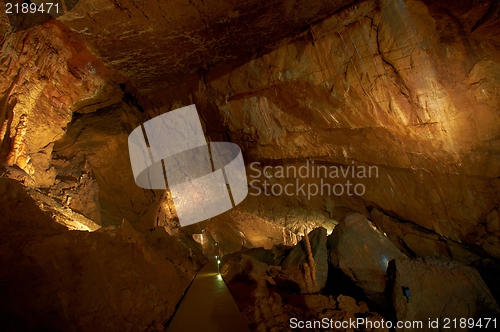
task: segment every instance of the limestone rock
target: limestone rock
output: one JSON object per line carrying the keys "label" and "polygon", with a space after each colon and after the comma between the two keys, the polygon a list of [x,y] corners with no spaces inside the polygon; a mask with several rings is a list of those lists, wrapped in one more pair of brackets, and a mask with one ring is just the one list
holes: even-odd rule
{"label": "limestone rock", "polygon": [[337,301],[332,297],[316,294],[308,294],[302,296],[304,305],[305,305],[305,308],[315,310],[319,312],[323,311],[326,309],[335,309],[339,306],[337,306],[338,298]]}
{"label": "limestone rock", "polygon": [[366,305],[364,305],[362,309],[357,305],[356,300],[351,297],[343,295],[341,295],[337,297],[338,305],[339,309],[354,313],[365,313]]}
{"label": "limestone rock", "polygon": [[491,256],[495,258],[500,259],[500,232],[497,232],[493,234],[487,234],[482,237],[478,242],[485,251]]}
{"label": "limestone rock", "polygon": [[386,233],[388,238],[403,252],[409,255],[423,258],[426,257],[432,257],[440,260],[449,261],[453,260],[468,265],[481,258],[479,255],[466,246],[450,239],[447,239],[427,229],[421,227],[409,221],[402,221],[387,215],[377,209],[372,209],[370,216],[379,229]]}
{"label": "limestone rock", "polygon": [[276,266],[280,265],[284,257],[285,252],[282,246],[273,246],[272,249],[257,248],[253,248],[245,251],[245,255],[247,255],[267,264]]}
{"label": "limestone rock", "polygon": [[[500,310],[487,287],[476,270],[458,263],[450,262],[444,262],[433,259],[404,259],[396,258],[390,265],[390,288],[392,295],[391,300],[398,320],[420,320],[424,322],[438,318],[442,324],[444,318],[469,318],[500,317]],[[408,287],[411,295],[409,299],[404,295],[403,287]]]}
{"label": "limestone rock", "polygon": [[[119,75],[113,74],[88,50],[83,41],[78,35],[55,21],[26,30],[13,33],[6,22],[6,16],[3,10],[0,16],[0,34],[6,37],[1,40],[0,58],[8,59],[8,65],[0,67],[0,72],[3,78],[0,82],[0,120],[2,126],[2,142],[0,154],[2,158],[8,157],[8,162],[17,164],[34,178],[37,186],[47,187],[53,184],[55,175],[51,169],[50,162],[53,142],[63,135],[74,111],[81,107],[87,106],[87,111],[91,111],[120,102],[122,95],[115,78],[119,80]],[[20,127],[25,121],[25,129]],[[16,135],[16,128],[21,130]]]}
{"label": "limestone rock", "polygon": [[[56,183],[48,189],[53,197],[58,199],[65,203],[70,199],[68,207],[83,214],[104,226],[118,226],[124,218],[142,231],[156,226],[155,217],[161,197],[151,192],[146,192],[135,184],[128,154],[122,152],[128,150],[127,143],[128,134],[126,128],[133,127],[139,123],[138,116],[138,111],[129,107],[124,103],[119,107],[107,109],[98,115],[94,113],[81,115],[69,126],[65,134],[55,142],[52,155],[51,163],[57,172]],[[140,222],[141,218],[148,219],[148,223]]]}
{"label": "limestone rock", "polygon": [[[191,228],[211,243],[219,242],[218,254],[236,251],[243,247],[271,247],[276,244],[297,245],[297,233],[323,225],[329,231],[347,213],[355,211],[368,216],[373,206],[395,217],[376,225],[402,250],[412,255],[483,264],[481,274],[488,277],[487,283],[498,295],[499,221],[500,182],[499,143],[500,39],[497,1],[341,0],[269,0],[264,5],[259,0],[177,0],[156,2],[125,0],[84,0],[63,16],[32,29],[16,30],[3,9],[0,13],[0,160],[16,162],[24,171],[9,167],[5,175],[28,183],[51,200],[36,199],[41,206],[52,200],[105,226],[99,233],[68,232],[52,222],[55,218],[41,212],[23,191],[0,178],[2,220],[0,225],[2,312],[13,317],[22,329],[63,330],[67,321],[76,330],[144,330],[146,323],[153,327],[170,314],[176,299],[200,262],[187,232],[177,230],[173,213],[162,214],[160,204],[172,207],[157,191],[142,190],[135,185],[127,154],[127,135],[142,122],[173,109],[194,103],[199,106],[203,129],[209,141],[232,141],[240,146],[247,162],[298,167],[306,165],[377,167],[376,175],[368,178],[345,179],[363,187],[362,194],[309,195],[305,194],[251,196],[230,212]],[[279,262],[281,254],[260,251],[231,267],[230,276],[243,270],[258,282],[258,297],[266,306],[253,305],[247,312],[259,330],[286,330],[288,315],[318,318],[318,312],[289,305],[285,293],[309,289],[313,268],[298,244],[285,272],[265,266]],[[403,256],[369,225],[343,233],[345,221],[336,230],[330,260],[380,304],[384,303],[385,262]],[[281,187],[299,179],[304,185],[337,184],[338,178],[323,179],[313,176],[302,179],[271,177],[268,181]],[[346,310],[330,308],[320,315],[340,319],[355,317],[353,301],[343,298]],[[326,258],[314,256],[318,284],[327,272]],[[166,219],[173,238],[154,228]],[[70,212],[59,217],[72,219]]]}
{"label": "limestone rock", "polygon": [[[473,28],[488,11],[488,6],[474,6],[470,3],[453,1],[403,1],[383,0],[362,2],[344,8],[327,19],[311,26],[311,30],[282,44],[274,50],[240,65],[215,69],[206,77],[211,101],[200,93],[199,99],[218,108],[233,142],[238,142],[253,160],[258,161],[269,160],[287,165],[309,159],[329,165],[349,165],[378,166],[378,177],[356,179],[366,187],[364,195],[333,197],[336,205],[363,213],[366,206],[377,206],[453,242],[475,245],[480,220],[500,201],[500,164],[496,156],[500,118],[498,112],[498,95],[500,72],[500,58],[495,46],[499,41],[498,20],[490,20],[472,33]],[[319,195],[310,199],[296,194],[289,201],[298,200],[312,209],[325,209],[325,199]],[[303,181],[307,184],[319,183],[310,178]]]}
{"label": "limestone rock", "polygon": [[342,270],[343,273],[350,277],[355,284],[363,289],[367,297],[379,304],[385,307],[386,303],[385,293],[387,277],[387,269],[388,263],[393,259],[406,257],[389,240],[384,234],[377,229],[367,218],[360,214],[351,214],[341,221],[328,238],[329,254],[329,261],[336,267]]}
{"label": "limestone rock", "polygon": [[500,217],[498,207],[494,209],[487,215],[486,219],[487,225],[487,227],[488,231],[493,232],[500,232]]}
{"label": "limestone rock", "polygon": [[263,278],[266,274],[266,272],[269,268],[267,264],[245,254],[243,254],[241,259],[242,273],[247,276],[251,280],[258,281]]}
{"label": "limestone rock", "polygon": [[220,268],[220,273],[223,278],[227,284],[228,284],[233,281],[236,277],[241,276],[243,273],[242,266],[240,261],[235,261],[231,260],[223,264]]}
{"label": "limestone rock", "polygon": [[[289,279],[298,283],[302,292],[311,292],[311,287],[307,284],[311,282],[314,284],[314,281],[310,279],[311,272],[308,259],[305,240],[303,239],[288,254],[282,264],[283,274]],[[312,253],[316,270],[316,280],[318,288],[316,291],[320,291],[325,285],[328,273],[326,238],[326,229],[321,227],[312,231],[308,234]]]}
{"label": "limestone rock", "polygon": [[[254,0],[244,3],[236,1],[197,0],[193,1],[179,0],[157,4],[145,2],[138,4],[129,0],[120,1],[118,5],[103,5],[102,0],[81,1],[70,13],[58,19],[67,26],[76,31],[83,31],[82,35],[93,52],[106,59],[113,68],[119,70],[143,92],[150,93],[198,70],[205,71],[209,67],[250,55],[254,49],[263,48],[298,29],[331,13],[351,2],[351,0],[339,0],[324,2],[318,0],[302,1],[270,1],[265,7],[259,6],[259,2]],[[101,31],[109,31],[105,35]]]}
{"label": "limestone rock", "polygon": [[[42,212],[18,182],[0,177],[0,206],[3,214],[0,220],[0,256],[2,288],[0,306],[0,324],[4,330],[115,331],[144,331],[150,326],[164,324],[173,313],[177,304],[196,272],[196,268],[185,255],[176,255],[172,249],[167,257],[160,251],[155,250],[151,244],[126,221],[119,227],[108,227],[97,232],[69,231],[52,220],[50,216]],[[174,247],[184,246],[178,239],[171,237],[168,242]]]}

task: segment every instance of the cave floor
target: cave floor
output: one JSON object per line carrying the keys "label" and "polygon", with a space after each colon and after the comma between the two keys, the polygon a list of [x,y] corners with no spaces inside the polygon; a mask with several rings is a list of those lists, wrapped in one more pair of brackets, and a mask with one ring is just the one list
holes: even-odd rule
{"label": "cave floor", "polygon": [[243,318],[227,286],[218,272],[216,263],[208,263],[199,271],[183,299],[168,328],[168,332],[211,331],[232,331],[237,332],[242,331],[249,332],[247,324]]}

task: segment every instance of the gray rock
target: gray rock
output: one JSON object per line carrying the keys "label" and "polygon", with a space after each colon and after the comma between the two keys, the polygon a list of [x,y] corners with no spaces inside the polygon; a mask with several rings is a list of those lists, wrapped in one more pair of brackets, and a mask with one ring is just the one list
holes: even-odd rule
{"label": "gray rock", "polygon": [[345,274],[350,277],[353,282],[364,290],[366,296],[380,305],[386,306],[387,304],[385,293],[387,277],[387,265],[392,259],[405,257],[384,234],[377,229],[367,218],[360,214],[356,213],[348,216],[338,224],[332,233],[328,238],[329,256],[329,260],[333,265],[341,270]]}
{"label": "gray rock", "polygon": [[[417,320],[424,321],[424,328],[429,320],[439,319],[439,326],[442,327],[444,318],[457,318],[457,322],[461,318],[474,318],[476,322],[478,318],[500,318],[500,310],[488,288],[475,269],[456,262],[445,262],[434,259],[398,259],[391,262],[389,268],[391,299],[398,320],[413,321]],[[403,292],[403,287],[407,287],[410,292],[409,300]]]}
{"label": "gray rock", "polygon": [[253,248],[246,251],[245,254],[254,258],[269,265],[273,265],[275,266],[280,265],[281,261],[283,260],[283,256],[284,250],[276,245],[271,249],[265,249],[261,247],[257,248]]}
{"label": "gray rock", "polygon": [[266,271],[268,270],[269,266],[265,263],[245,254],[241,255],[241,262],[240,262],[242,270],[242,274],[246,275],[251,280],[258,281],[262,278],[266,276]]}

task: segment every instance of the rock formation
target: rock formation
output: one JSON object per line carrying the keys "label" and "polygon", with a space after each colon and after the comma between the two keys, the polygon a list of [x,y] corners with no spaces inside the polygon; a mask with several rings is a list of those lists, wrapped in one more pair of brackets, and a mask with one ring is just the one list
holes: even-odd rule
{"label": "rock formation", "polygon": [[[471,268],[463,266],[458,263],[446,263],[432,259],[420,260],[397,259],[391,263],[389,271],[391,282],[390,289],[392,304],[399,321],[420,321],[437,320],[442,324],[451,317],[472,319],[477,323],[478,319],[485,317],[497,317],[500,312],[499,308],[477,271]],[[404,292],[405,287],[409,290],[411,295],[407,297]]]}
{"label": "rock formation", "polygon": [[359,214],[354,214],[346,217],[345,220],[338,225],[328,239],[329,253],[329,261],[337,268],[352,279],[354,283],[364,290],[367,296],[372,300],[383,306],[387,306],[385,293],[387,280],[387,268],[390,261],[394,259],[406,257],[385,237],[383,233],[376,229],[372,223],[363,216]]}
{"label": "rock formation", "polygon": [[302,292],[307,293],[314,293],[320,291],[324,286],[326,282],[328,270],[327,262],[326,231],[324,228],[318,228],[303,237],[305,238],[293,248],[282,263],[283,269],[283,273],[287,279],[292,280],[298,284]]}
{"label": "rock formation", "polygon": [[43,213],[17,182],[9,179],[0,179],[2,215],[0,248],[2,252],[2,267],[0,277],[6,286],[2,292],[0,321],[4,330],[81,330],[134,331],[160,327],[172,314],[186,287],[204,261],[200,252],[201,259],[185,260],[187,250],[177,238],[170,237],[161,228],[153,231],[146,237],[138,232],[125,220],[120,227],[101,228],[98,232],[69,231],[53,221],[49,215]]}
{"label": "rock formation", "polygon": [[[239,1],[235,0],[115,1],[65,1],[65,12],[54,16],[9,15],[4,1],[0,6],[0,211],[2,281],[0,324],[12,330],[163,331],[198,268],[208,259],[224,256],[222,271],[253,330],[284,330],[290,317],[343,319],[363,315],[374,320],[385,318],[413,319],[453,305],[460,295],[474,313],[483,310],[497,314],[500,295],[498,276],[500,269],[500,115],[500,26],[498,1],[363,0],[299,0]],[[142,189],[134,182],[127,147],[130,132],[151,118],[192,103],[197,106],[206,140],[235,142],[243,152],[250,194],[235,209],[200,223],[180,228],[170,192]],[[422,292],[441,286],[441,299],[419,298],[414,290],[422,288]],[[400,288],[409,287],[413,297],[406,304]],[[468,293],[453,293],[453,284],[463,284]],[[436,276],[432,282],[423,278],[422,270]],[[422,312],[413,308],[414,302],[426,307]],[[404,269],[415,270],[415,275],[405,274]]]}

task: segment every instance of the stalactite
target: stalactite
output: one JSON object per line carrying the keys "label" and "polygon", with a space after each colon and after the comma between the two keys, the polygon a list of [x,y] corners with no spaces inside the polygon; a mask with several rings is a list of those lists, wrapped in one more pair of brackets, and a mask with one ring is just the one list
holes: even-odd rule
{"label": "stalactite", "polygon": [[20,118],[19,122],[16,128],[16,132],[13,141],[11,150],[6,159],[6,163],[10,166],[17,165],[27,173],[31,176],[34,174],[34,168],[29,164],[30,158],[27,154],[26,149],[26,145],[24,139],[27,129],[27,115],[23,114]]}
{"label": "stalactite", "polygon": [[0,144],[2,143],[5,137],[7,131],[8,125],[8,120],[5,120],[3,123],[2,127],[0,129]]}

